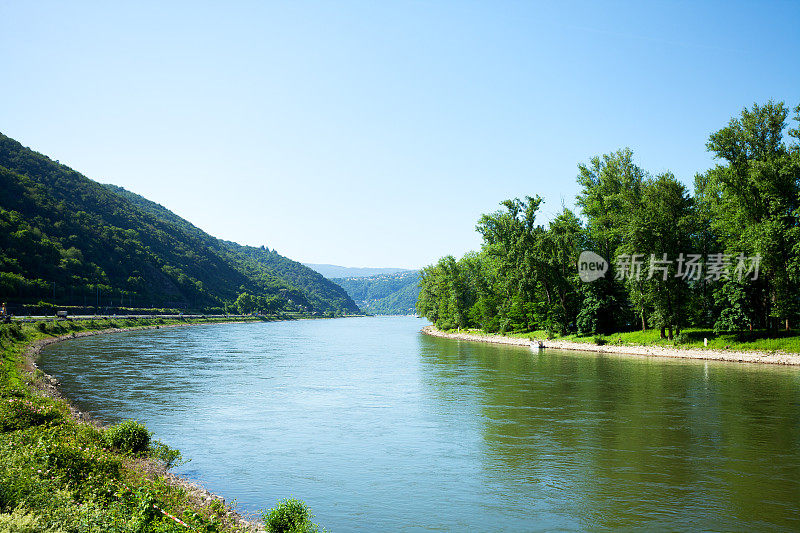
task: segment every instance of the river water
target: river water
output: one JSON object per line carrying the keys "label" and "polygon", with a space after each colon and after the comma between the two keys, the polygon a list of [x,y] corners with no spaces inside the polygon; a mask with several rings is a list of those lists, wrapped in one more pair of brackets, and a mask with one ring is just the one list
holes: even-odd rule
{"label": "river water", "polygon": [[293,496],[307,501],[319,523],[331,531],[550,531],[619,529],[630,530],[800,530],[800,368],[610,356],[483,344],[428,337],[418,333],[425,321],[409,317],[377,317],[169,328],[81,338],[50,346],[43,351],[40,368],[61,380],[63,391],[78,407],[109,423],[132,417],[145,423],[158,439],[180,449],[192,461],[176,470],[251,512],[272,506],[281,498]]}

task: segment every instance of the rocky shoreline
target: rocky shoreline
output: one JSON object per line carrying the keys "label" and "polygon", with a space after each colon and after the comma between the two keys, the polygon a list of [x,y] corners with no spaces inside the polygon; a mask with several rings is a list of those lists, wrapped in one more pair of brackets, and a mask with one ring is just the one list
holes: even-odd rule
{"label": "rocky shoreline", "polygon": [[[117,332],[160,329],[198,325],[209,325],[202,323],[187,323],[183,324],[171,324],[83,331],[50,338],[41,339],[29,345],[25,351],[24,360],[25,370],[31,374],[33,387],[46,396],[64,401],[69,407],[72,414],[79,422],[101,428],[106,427],[86,413],[76,408],[58,389],[58,380],[41,371],[37,365],[37,359],[42,349],[49,345],[66,340],[77,338]],[[248,533],[260,533],[265,532],[263,525],[256,517],[244,516],[227,504],[224,498],[209,491],[199,484],[166,471],[164,467],[154,461],[146,459],[138,461],[143,469],[153,475],[163,476],[169,484],[184,489],[195,504],[204,507],[218,501],[225,507],[227,520],[241,531]],[[209,324],[246,323],[241,321],[213,322]]]}
{"label": "rocky shoreline", "polygon": [[540,340],[544,348],[590,352],[607,354],[706,360],[746,363],[751,363],[785,365],[800,365],[800,354],[777,352],[769,352],[721,350],[638,345],[615,345],[611,344],[599,345],[551,339],[535,339],[531,341],[527,338],[509,337],[500,335],[467,333],[458,332],[454,333],[441,331],[434,326],[425,326],[421,332],[425,334],[438,337],[477,342],[522,346],[531,346],[532,341],[536,345]]}

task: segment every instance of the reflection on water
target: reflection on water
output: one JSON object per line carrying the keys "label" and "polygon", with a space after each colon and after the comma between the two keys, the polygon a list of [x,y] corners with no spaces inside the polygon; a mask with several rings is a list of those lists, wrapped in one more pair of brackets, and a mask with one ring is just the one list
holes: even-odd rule
{"label": "reflection on water", "polygon": [[47,348],[41,367],[61,380],[66,393],[81,407],[110,422],[131,416],[146,422],[158,437],[193,459],[182,471],[251,511],[271,505],[289,494],[307,500],[321,523],[331,530],[572,530],[579,529],[710,530],[800,529],[800,373],[799,369],[592,355],[453,341],[419,335],[422,321],[409,318],[361,318],[351,319],[165,329],[77,339]]}

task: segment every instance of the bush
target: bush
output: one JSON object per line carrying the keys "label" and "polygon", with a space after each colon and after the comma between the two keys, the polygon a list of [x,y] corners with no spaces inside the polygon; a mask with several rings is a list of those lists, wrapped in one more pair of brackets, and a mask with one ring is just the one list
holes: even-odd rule
{"label": "bush", "polygon": [[109,446],[126,453],[141,453],[149,449],[150,443],[150,434],[144,425],[133,420],[126,420],[107,429],[104,434],[104,439]]}
{"label": "bush", "polygon": [[62,484],[72,484],[71,488],[79,495],[85,498],[95,499],[108,497],[107,493],[103,494],[111,479],[119,475],[121,461],[116,457],[103,451],[95,446],[83,448],[81,444],[70,438],[65,439],[63,436],[49,441],[45,450],[41,450],[42,454],[41,458],[44,464],[42,470],[48,472]]}
{"label": "bush", "polygon": [[10,514],[0,514],[0,531],[7,532],[32,532],[45,531],[42,522],[38,516],[29,513],[23,508],[19,507]]}
{"label": "bush", "polygon": [[265,512],[262,516],[268,532],[273,533],[310,533],[318,531],[318,527],[311,522],[311,512],[304,502],[296,499],[285,499],[280,501],[277,507]]}
{"label": "bush", "polygon": [[674,341],[676,345],[679,344],[687,344],[691,341],[690,340],[688,335],[684,333],[680,333],[674,337]]}
{"label": "bush", "polygon": [[178,464],[184,464],[189,461],[184,461],[179,450],[172,448],[165,444],[157,440],[154,440],[149,447],[149,456],[163,463],[166,469],[169,469]]}
{"label": "bush", "polygon": [[22,329],[19,323],[12,323],[0,326],[0,338],[7,338],[12,341],[17,340],[22,340],[24,336]]}
{"label": "bush", "polygon": [[596,345],[601,346],[606,344],[607,342],[606,338],[602,335],[598,335],[593,338]]}
{"label": "bush", "polygon": [[[51,404],[36,398],[18,397],[17,396],[0,399],[0,431],[6,432],[7,431],[19,430],[46,424],[61,418],[62,414]],[[4,393],[8,392],[4,389]]]}

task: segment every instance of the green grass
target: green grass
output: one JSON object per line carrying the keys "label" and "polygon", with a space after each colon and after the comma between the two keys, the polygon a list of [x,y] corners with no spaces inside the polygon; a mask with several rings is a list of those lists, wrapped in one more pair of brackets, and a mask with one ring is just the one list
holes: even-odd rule
{"label": "green grass", "polygon": [[38,340],[87,330],[220,321],[212,320],[117,319],[113,320],[43,322],[27,324],[0,324],[0,509],[0,531],[97,531],[127,533],[189,531],[153,507],[160,508],[190,525],[192,531],[240,531],[226,516],[221,502],[197,504],[184,489],[170,484],[163,475],[163,467],[179,458],[179,453],[158,442],[139,438],[136,446],[117,444],[120,432],[130,432],[131,428],[103,429],[77,421],[71,414],[66,402],[44,396],[38,392],[42,374],[33,375],[23,370],[27,346]]}
{"label": "green grass", "polygon": [[[712,329],[688,328],[681,331],[682,335],[680,339],[661,339],[659,330],[635,331],[603,335],[606,344],[638,346],[648,345],[661,346],[673,346],[693,348],[705,348],[703,340],[708,339],[708,349],[772,352],[800,353],[800,330],[782,331],[770,331],[762,330],[717,334]],[[506,337],[540,339],[547,339],[547,333],[541,329],[537,331],[505,333]],[[596,335],[581,336],[573,334],[555,337],[560,340],[596,344]],[[475,329],[461,329],[462,332],[480,335],[494,335]]]}

